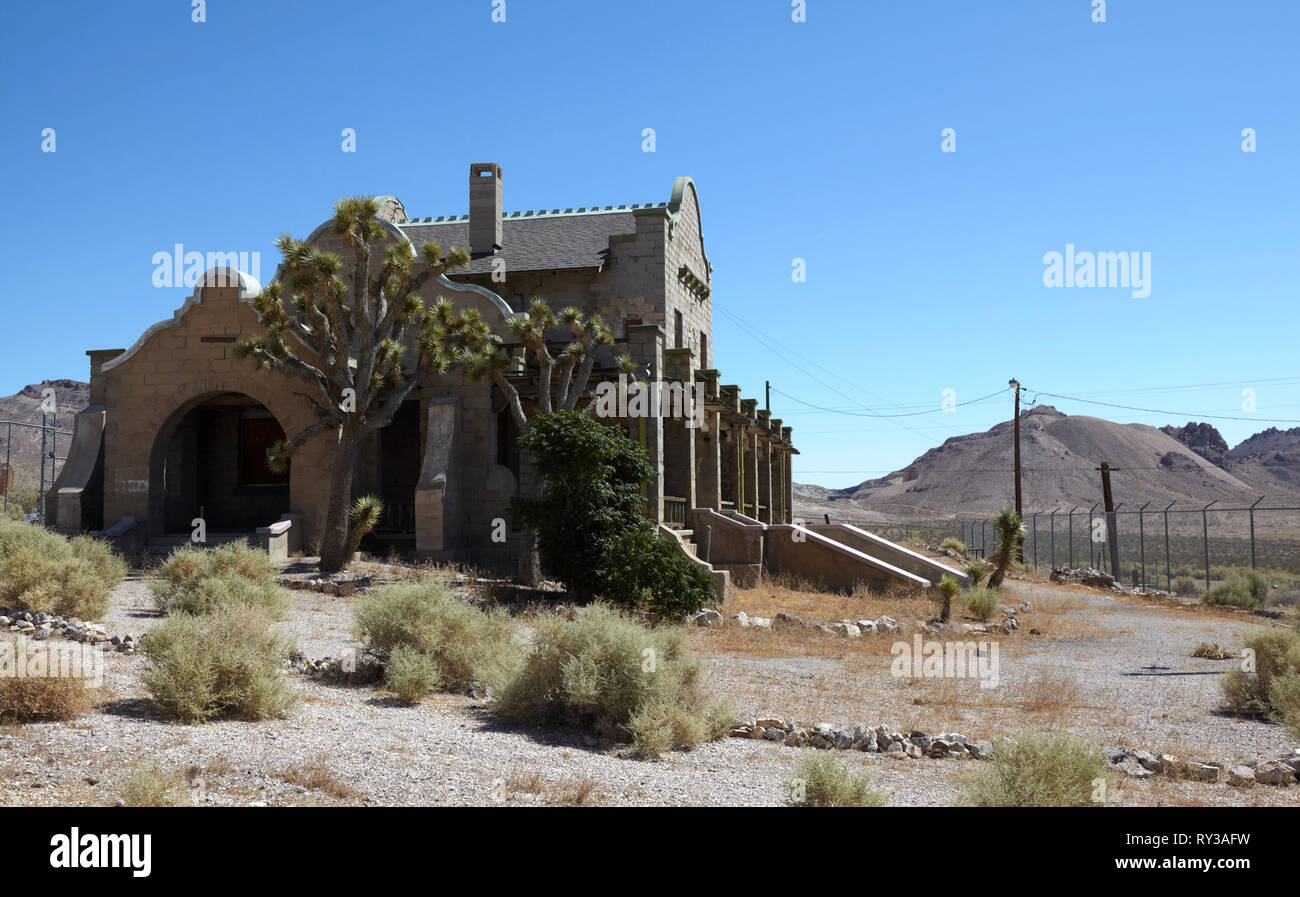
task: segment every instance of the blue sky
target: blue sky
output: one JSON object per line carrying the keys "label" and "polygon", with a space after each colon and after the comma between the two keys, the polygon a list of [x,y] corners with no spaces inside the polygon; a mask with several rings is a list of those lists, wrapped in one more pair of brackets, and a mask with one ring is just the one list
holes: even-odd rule
{"label": "blue sky", "polygon": [[[1009,415],[1006,381],[1016,375],[1029,389],[1138,407],[1190,412],[1219,426],[1231,444],[1277,420],[1300,420],[1296,266],[1300,234],[1300,53],[1300,3],[1111,0],[1104,23],[1093,23],[1091,0],[807,1],[807,22],[793,23],[788,0],[626,3],[506,0],[506,22],[492,23],[492,0],[433,3],[212,0],[197,24],[188,1],[165,2],[6,5],[0,16],[0,154],[10,212],[0,225],[6,272],[0,345],[0,395],[42,378],[87,377],[86,348],[126,347],[151,323],[169,316],[190,291],[152,286],[153,254],[173,247],[261,252],[263,281],[274,271],[278,233],[308,234],[343,194],[397,194],[416,217],[466,212],[469,162],[501,162],[507,210],[666,201],[674,176],[691,174],[700,190],[707,251],[714,266],[714,363],[752,397],[773,381],[773,414],[796,427],[796,480],[843,487],[901,466],[949,436],[984,429]],[[1150,253],[1151,295],[1134,299],[1131,289],[1044,287],[1044,254],[1081,251]],[[1040,397],[1065,411],[1161,425],[1188,419]],[[952,412],[939,411],[947,388],[958,402],[1003,393]],[[357,153],[341,152],[341,129],[356,129]],[[642,129],[656,129],[656,152],[642,153]],[[806,259],[807,282],[791,281],[794,258]],[[55,128],[56,152],[41,152],[44,128]],[[943,129],[956,130],[956,152],[941,151]],[[1244,128],[1256,131],[1256,152],[1242,152]],[[1243,411],[1243,389],[1255,390],[1254,411]]]}

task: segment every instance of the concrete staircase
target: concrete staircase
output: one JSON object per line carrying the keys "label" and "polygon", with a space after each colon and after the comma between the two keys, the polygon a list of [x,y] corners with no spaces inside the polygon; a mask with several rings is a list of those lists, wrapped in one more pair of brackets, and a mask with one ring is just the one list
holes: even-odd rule
{"label": "concrete staircase", "polygon": [[861,584],[880,592],[898,584],[928,590],[943,575],[951,575],[962,587],[971,584],[967,574],[856,527],[845,524],[803,526],[794,524],[766,524],[735,511],[720,512],[707,508],[695,508],[690,512],[691,529],[674,531],[683,538],[683,549],[715,571],[729,572],[732,582],[741,587],[753,587],[765,573],[789,575],[836,591],[850,591]]}

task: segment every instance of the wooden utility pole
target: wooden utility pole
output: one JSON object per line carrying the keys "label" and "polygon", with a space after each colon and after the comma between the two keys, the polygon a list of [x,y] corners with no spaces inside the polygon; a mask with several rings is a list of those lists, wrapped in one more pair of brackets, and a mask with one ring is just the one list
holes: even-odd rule
{"label": "wooden utility pole", "polygon": [[[1023,522],[1021,469],[1021,447],[1019,414],[1020,400],[1020,383],[1014,378],[1009,381],[1009,385],[1013,390],[1014,466],[1014,476],[1015,510],[1017,515]],[[1024,563],[1023,536],[1017,540],[1017,559],[1019,563]]]}
{"label": "wooden utility pole", "polygon": [[1095,469],[1100,471],[1102,476],[1103,497],[1111,568],[1110,573],[1118,581],[1120,576],[1119,569],[1119,560],[1118,537],[1114,504],[1110,477],[1111,469],[1108,463],[1103,461],[1100,467]]}

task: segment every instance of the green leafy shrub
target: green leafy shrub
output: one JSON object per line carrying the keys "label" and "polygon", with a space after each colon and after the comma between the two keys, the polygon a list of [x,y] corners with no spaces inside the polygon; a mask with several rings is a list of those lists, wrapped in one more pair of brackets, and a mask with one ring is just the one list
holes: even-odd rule
{"label": "green leafy shrub", "polygon": [[1266,605],[1269,592],[1269,581],[1261,574],[1252,570],[1248,573],[1233,573],[1223,582],[1209,590],[1202,598],[1203,603],[1217,605],[1229,605],[1247,609],[1260,609]]}
{"label": "green leafy shrub", "polygon": [[58,534],[30,524],[0,519],[0,604],[33,612],[42,612],[90,620],[99,619],[108,610],[112,592],[126,576],[126,564],[106,544],[86,536],[79,536],[69,540]]}
{"label": "green leafy shrub", "polygon": [[999,594],[996,590],[980,587],[967,589],[963,596],[963,604],[970,613],[982,621],[988,621],[996,615],[1000,606]]}
{"label": "green leafy shrub", "polygon": [[1274,678],[1269,690],[1269,703],[1273,720],[1281,725],[1296,737],[1300,737],[1300,670],[1292,669]]}
{"label": "green leafy shrub", "polygon": [[391,652],[385,671],[385,683],[388,689],[406,703],[415,703],[424,697],[442,686],[443,680],[436,660],[431,656],[406,646],[398,646]]}
{"label": "green leafy shrub", "polygon": [[797,762],[788,784],[789,794],[787,802],[790,806],[825,807],[879,807],[888,804],[888,794],[871,786],[869,774],[865,769],[855,774],[849,770],[846,764],[829,751],[805,751]]}
{"label": "green leafy shrub", "polygon": [[516,500],[511,512],[535,534],[543,570],[584,600],[600,597],[623,606],[641,608],[668,617],[692,612],[715,599],[711,578],[703,567],[684,556],[678,547],[660,538],[655,524],[646,518],[641,486],[655,474],[642,447],[613,426],[604,425],[579,412],[562,411],[538,415],[518,443],[534,457],[542,482],[541,496]]}
{"label": "green leafy shrub", "polygon": [[646,627],[606,604],[595,603],[581,610],[572,620],[555,613],[544,613],[535,620],[531,653],[497,699],[496,711],[508,719],[529,725],[562,723],[577,726],[616,741],[633,741],[640,756],[655,756],[674,746],[688,746],[724,734],[731,717],[725,707],[704,708],[699,689],[700,665],[689,649],[685,628],[676,626]]}
{"label": "green leafy shrub", "polygon": [[1300,631],[1282,629],[1257,630],[1243,638],[1245,648],[1253,652],[1255,669],[1252,673],[1235,668],[1225,673],[1222,685],[1229,711],[1239,714],[1258,716],[1271,716],[1277,721],[1290,726],[1298,720],[1294,703],[1296,697],[1295,678],[1300,672]]}
{"label": "green leafy shrub", "polygon": [[279,585],[268,554],[243,542],[237,542],[203,550],[189,545],[178,546],[158,568],[150,584],[157,606],[165,613],[207,614],[225,606],[245,605],[257,608],[275,619],[281,619],[287,614],[290,604],[287,594]]}
{"label": "green leafy shrub", "polygon": [[177,611],[141,637],[141,650],[149,663],[143,678],[154,706],[162,715],[188,723],[199,723],[218,717],[261,719],[284,715],[299,699],[282,672],[282,664],[292,648],[281,636],[271,630],[263,612],[245,605],[234,604],[218,607],[212,614],[196,615]]}
{"label": "green leafy shrub", "polygon": [[988,567],[982,560],[976,559],[969,562],[963,566],[963,572],[970,577],[972,587],[978,586],[988,573]]}
{"label": "green leafy shrub", "polygon": [[187,784],[179,771],[158,760],[144,760],[133,766],[122,788],[121,799],[126,807],[170,807],[189,806],[191,802]]}
{"label": "green leafy shrub", "polygon": [[1174,582],[1173,587],[1173,591],[1176,595],[1183,596],[1192,596],[1197,594],[1199,590],[1196,581],[1190,577],[1179,577]]}
{"label": "green leafy shrub", "polygon": [[947,550],[952,552],[960,557],[964,557],[967,552],[967,548],[966,544],[956,537],[947,537],[939,545],[939,550]]}
{"label": "green leafy shrub", "polygon": [[[967,806],[1064,807],[1102,806],[1109,791],[1110,769],[1101,750],[1066,733],[1032,733],[1015,741],[1003,740],[995,743],[990,761],[971,771],[964,779],[956,803]],[[1103,780],[1104,788],[1098,789],[1097,780]]]}
{"label": "green leafy shrub", "polygon": [[[389,586],[366,595],[357,605],[354,616],[354,633],[367,652],[382,662],[391,663],[398,649],[406,649],[429,658],[435,667],[442,688],[463,691],[476,681],[498,689],[514,671],[520,652],[513,639],[513,624],[507,611],[500,609],[485,612],[476,606],[456,597],[445,582],[433,580]],[[404,669],[413,669],[414,662],[407,657],[400,662]]]}

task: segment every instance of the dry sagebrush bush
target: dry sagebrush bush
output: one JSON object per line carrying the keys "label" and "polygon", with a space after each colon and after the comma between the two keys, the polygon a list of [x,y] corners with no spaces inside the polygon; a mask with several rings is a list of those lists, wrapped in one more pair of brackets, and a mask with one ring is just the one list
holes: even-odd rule
{"label": "dry sagebrush bush", "polygon": [[699,690],[700,663],[690,652],[684,628],[675,626],[649,628],[603,603],[587,606],[572,619],[550,612],[536,618],[531,651],[521,668],[500,693],[494,709],[505,717],[524,724],[561,723],[575,725],[617,741],[633,741],[640,756],[655,756],[675,746],[688,746],[724,734],[731,718],[727,707],[719,705],[710,711],[704,707]]}
{"label": "dry sagebrush bush", "polygon": [[86,536],[78,536],[71,540],[42,528],[24,523],[0,520],[0,603],[33,612],[43,612],[92,620],[100,618],[107,612],[112,592],[122,581],[126,573],[126,564],[104,543]]}
{"label": "dry sagebrush bush", "polygon": [[871,786],[869,773],[864,769],[855,774],[830,751],[803,751],[788,783],[788,805],[793,806],[820,807],[879,807],[888,804],[888,794]]}
{"label": "dry sagebrush bush", "polygon": [[385,684],[398,698],[408,703],[414,703],[442,686],[443,680],[436,660],[429,655],[405,646],[398,646],[390,654],[385,673]]}
{"label": "dry sagebrush bush", "polygon": [[141,637],[141,650],[150,663],[143,677],[155,708],[163,715],[187,723],[199,723],[218,717],[260,719],[281,716],[299,700],[282,671],[282,663],[291,650],[289,644],[270,628],[266,617],[254,608],[236,605],[223,607],[209,615],[174,614]]}
{"label": "dry sagebrush bush", "polygon": [[181,772],[157,760],[146,760],[133,766],[122,788],[121,799],[126,807],[168,807],[189,806],[191,802],[187,783]]}
{"label": "dry sagebrush bush", "polygon": [[1225,674],[1222,684],[1229,711],[1243,715],[1268,716],[1300,735],[1300,632],[1293,630],[1269,629],[1253,632],[1243,638],[1244,648],[1254,652],[1255,672],[1232,669]]}
{"label": "dry sagebrush bush", "polygon": [[1110,769],[1101,750],[1066,733],[1030,733],[1016,740],[1004,739],[995,743],[990,761],[969,772],[964,778],[956,802],[960,806],[1071,807],[1104,806],[1109,793]]}
{"label": "dry sagebrush bush", "polygon": [[[403,648],[430,658],[434,663],[441,686],[449,690],[464,690],[476,681],[497,689],[512,675],[521,654],[513,638],[514,627],[508,612],[502,608],[485,611],[456,597],[445,582],[432,581],[392,585],[364,596],[354,611],[354,633],[369,654],[386,663],[392,663],[394,653]],[[399,664],[402,676],[415,669],[410,654],[403,654]]]}
{"label": "dry sagebrush bush", "polygon": [[279,585],[267,553],[240,541],[212,549],[201,549],[185,545],[174,550],[158,568],[150,584],[158,607],[165,613],[184,612],[194,614],[210,613],[220,607],[239,604],[257,607],[277,620],[284,617],[290,604],[287,594]]}
{"label": "dry sagebrush bush", "polygon": [[89,712],[94,706],[96,693],[88,678],[65,676],[22,677],[6,676],[0,679],[0,720],[5,722],[66,721]]}
{"label": "dry sagebrush bush", "polygon": [[999,596],[997,591],[988,588],[972,587],[965,592],[962,598],[965,608],[973,615],[981,621],[987,621],[991,619],[997,614],[999,607]]}

